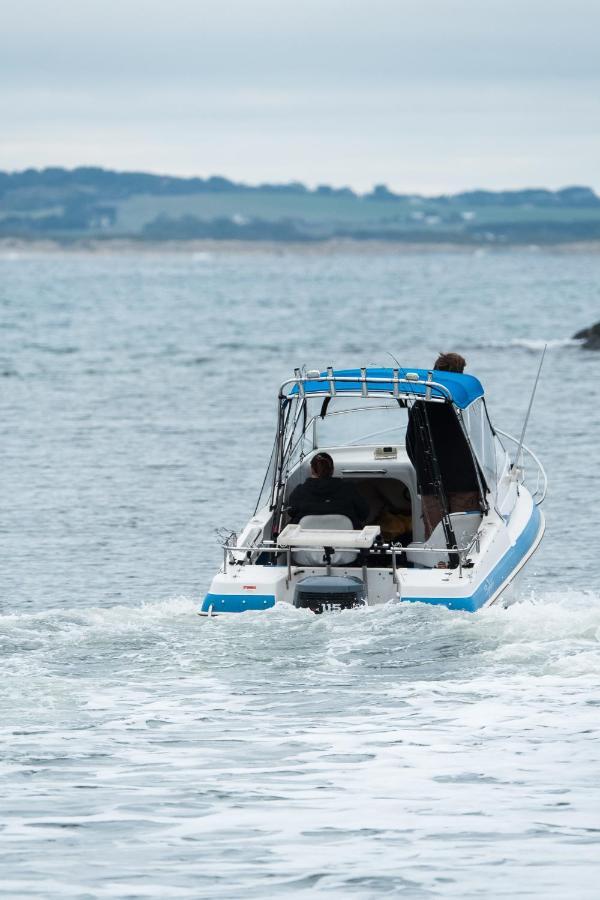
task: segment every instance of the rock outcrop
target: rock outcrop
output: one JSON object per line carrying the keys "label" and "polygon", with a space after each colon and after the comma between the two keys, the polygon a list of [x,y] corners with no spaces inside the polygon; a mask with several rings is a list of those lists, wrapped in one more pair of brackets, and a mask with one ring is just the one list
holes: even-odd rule
{"label": "rock outcrop", "polygon": [[587,328],[581,330],[573,335],[573,339],[580,339],[584,340],[583,349],[596,350],[600,350],[600,322],[597,323]]}

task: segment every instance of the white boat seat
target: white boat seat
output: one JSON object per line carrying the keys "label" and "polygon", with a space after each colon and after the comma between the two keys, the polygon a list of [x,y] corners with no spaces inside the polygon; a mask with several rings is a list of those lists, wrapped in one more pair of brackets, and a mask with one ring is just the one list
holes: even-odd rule
{"label": "white boat seat", "polygon": [[[442,521],[435,528],[426,542],[413,542],[406,547],[406,560],[419,567],[433,568],[440,562],[448,562],[448,552],[411,552],[411,548],[428,550],[430,548],[443,548],[446,543]],[[477,510],[472,511],[450,513],[450,518],[458,547],[465,547],[469,545],[475,536],[482,521],[482,513]]]}
{"label": "white boat seat", "polygon": [[300,565],[319,566],[327,563],[325,547],[334,548],[341,545],[344,549],[334,551],[330,556],[331,565],[346,565],[356,561],[359,549],[366,549],[372,546],[380,531],[379,526],[366,526],[360,530],[354,530],[350,519],[342,515],[325,515],[321,516],[304,516],[298,524],[289,524],[279,535],[278,542],[281,547],[294,547],[293,558],[295,563]]}

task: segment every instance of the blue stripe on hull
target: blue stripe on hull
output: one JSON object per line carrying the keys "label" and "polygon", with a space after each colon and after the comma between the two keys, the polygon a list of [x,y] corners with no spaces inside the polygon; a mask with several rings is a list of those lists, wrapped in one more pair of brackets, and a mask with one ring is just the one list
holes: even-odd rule
{"label": "blue stripe on hull", "polygon": [[459,598],[425,597],[413,597],[405,596],[401,598],[402,602],[419,602],[437,605],[443,605],[450,609],[474,612],[482,607],[510,577],[511,573],[517,568],[533,545],[539,532],[541,521],[541,516],[538,508],[534,506],[530,519],[515,543],[496,565],[487,577],[471,596]]}
{"label": "blue stripe on hull", "polygon": [[248,595],[238,595],[216,594],[208,593],[204,599],[200,607],[199,612],[208,614],[209,612],[220,613],[239,613],[251,610],[263,610],[271,607],[275,605],[275,595],[260,595],[256,594]]}

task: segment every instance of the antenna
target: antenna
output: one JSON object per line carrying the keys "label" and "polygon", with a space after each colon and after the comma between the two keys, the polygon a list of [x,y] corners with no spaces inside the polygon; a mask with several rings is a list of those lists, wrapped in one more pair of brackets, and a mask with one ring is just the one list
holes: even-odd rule
{"label": "antenna", "polygon": [[548,345],[547,342],[544,346],[538,368],[529,403],[523,426],[515,460],[513,464],[513,469],[516,473],[518,469],[520,458],[522,453],[523,443],[535,396],[539,379]]}
{"label": "antenna", "polygon": [[399,369],[402,368],[397,358],[390,351],[386,350],[384,352],[391,357],[391,359],[395,362]]}

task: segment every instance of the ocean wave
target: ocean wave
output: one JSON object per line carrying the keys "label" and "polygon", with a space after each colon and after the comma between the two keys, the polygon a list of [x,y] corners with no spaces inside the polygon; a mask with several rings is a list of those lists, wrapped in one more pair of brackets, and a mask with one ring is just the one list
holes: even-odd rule
{"label": "ocean wave", "polygon": [[154,635],[158,626],[193,616],[197,607],[197,602],[185,597],[175,597],[166,600],[146,603],[134,606],[120,605],[107,607],[71,608],[33,613],[7,613],[0,616],[0,660],[7,654],[63,644],[129,634],[139,634],[150,629]]}
{"label": "ocean wave", "polygon": [[517,338],[513,339],[479,342],[472,345],[473,349],[505,349],[510,348],[523,349],[528,351],[537,353],[542,351],[546,345],[548,350],[554,350],[572,347],[580,347],[584,341],[570,338],[557,338],[553,339],[535,338],[528,339],[524,338]]}

